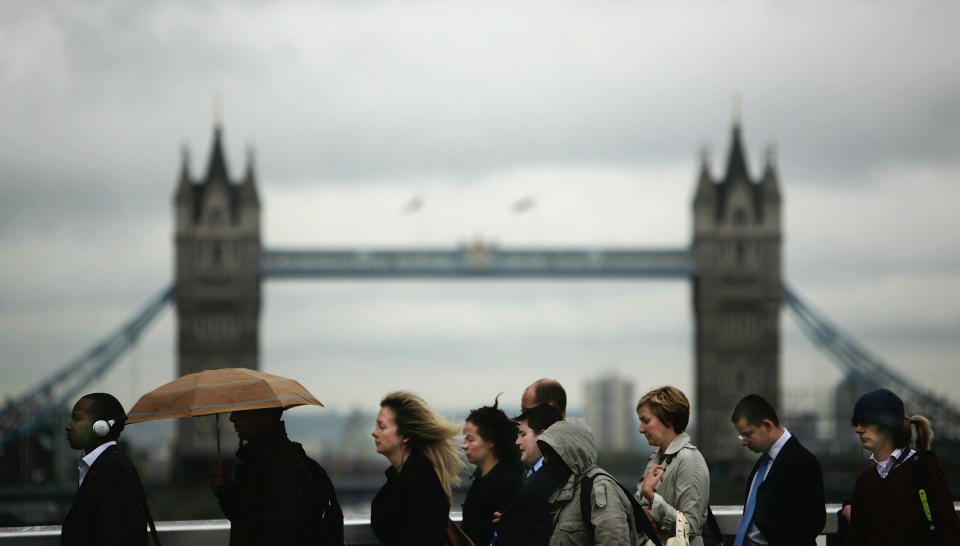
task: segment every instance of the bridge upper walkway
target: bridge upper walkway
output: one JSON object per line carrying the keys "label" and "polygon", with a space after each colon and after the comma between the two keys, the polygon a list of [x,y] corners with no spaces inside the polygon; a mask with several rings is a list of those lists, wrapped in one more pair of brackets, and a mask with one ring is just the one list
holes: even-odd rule
{"label": "bridge upper walkway", "polygon": [[[448,249],[294,250],[265,250],[261,260],[261,275],[267,279],[299,278],[436,279],[637,279],[693,277],[697,274],[696,262],[688,249],[574,248],[553,248],[505,249],[480,243]],[[62,367],[0,411],[0,444],[49,425],[59,425],[59,412],[90,384],[105,373],[134,346],[175,293],[172,286],[163,289],[129,320],[103,340]],[[940,436],[960,440],[960,410],[946,400],[927,391],[875,355],[799,297],[795,291],[785,286],[784,296],[787,306],[808,338],[844,372],[864,385],[889,387],[902,395],[911,412],[924,414],[933,419]]]}

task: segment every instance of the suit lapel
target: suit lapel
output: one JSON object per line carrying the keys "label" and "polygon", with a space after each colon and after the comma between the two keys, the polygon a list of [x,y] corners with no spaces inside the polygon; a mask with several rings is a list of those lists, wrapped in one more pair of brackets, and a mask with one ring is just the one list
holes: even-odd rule
{"label": "suit lapel", "polygon": [[503,512],[505,514],[512,512],[513,510],[518,504],[521,498],[524,497],[526,492],[531,489],[540,476],[542,468],[536,471],[530,476],[524,480],[520,488],[517,493],[506,507]]}
{"label": "suit lapel", "polygon": [[[784,471],[785,466],[789,464],[793,448],[793,444],[797,441],[795,437],[791,436],[784,445],[776,457],[772,462],[763,481],[758,488],[766,488],[765,486],[776,483],[781,478],[780,474]],[[754,472],[757,471],[755,466]]]}

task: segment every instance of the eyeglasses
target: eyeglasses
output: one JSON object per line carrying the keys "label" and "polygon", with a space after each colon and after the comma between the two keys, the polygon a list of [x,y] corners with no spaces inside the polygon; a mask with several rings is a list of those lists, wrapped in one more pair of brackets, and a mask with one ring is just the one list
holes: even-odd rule
{"label": "eyeglasses", "polygon": [[748,431],[745,431],[747,432],[737,434],[738,439],[742,442],[750,438],[753,433],[754,433],[756,429],[752,429]]}

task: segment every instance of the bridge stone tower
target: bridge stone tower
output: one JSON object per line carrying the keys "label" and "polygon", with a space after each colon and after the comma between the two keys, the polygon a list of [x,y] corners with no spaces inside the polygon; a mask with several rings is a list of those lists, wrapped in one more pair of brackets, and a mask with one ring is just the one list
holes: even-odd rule
{"label": "bridge stone tower", "polygon": [[693,205],[694,221],[692,252],[698,266],[698,274],[693,281],[693,298],[696,326],[696,389],[697,443],[710,463],[716,479],[724,480],[735,462],[751,456],[737,441],[730,419],[733,408],[742,396],[756,392],[772,403],[780,413],[779,370],[780,337],[779,320],[782,301],[781,267],[782,257],[781,201],[778,178],[772,152],[768,156],[761,180],[751,180],[741,136],[740,122],[735,120],[725,174],[717,181],[711,176],[708,158],[704,155]]}
{"label": "bridge stone tower", "polygon": [[[255,369],[259,367],[259,317],[261,301],[259,268],[261,251],[260,228],[260,205],[257,193],[252,153],[248,153],[245,177],[239,181],[231,181],[224,154],[221,127],[218,122],[214,129],[213,142],[205,177],[200,180],[191,179],[188,153],[184,150],[181,171],[174,200],[175,218],[175,289],[178,373],[182,375],[221,367],[243,367]],[[209,473],[211,459],[216,457],[215,423],[212,417],[178,419],[174,454],[183,476]],[[229,425],[220,431],[228,453],[236,443],[236,435]]]}

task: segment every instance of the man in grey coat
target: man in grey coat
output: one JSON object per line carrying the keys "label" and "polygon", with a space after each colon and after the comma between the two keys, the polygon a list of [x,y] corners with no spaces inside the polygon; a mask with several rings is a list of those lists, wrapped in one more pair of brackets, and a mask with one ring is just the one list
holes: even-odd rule
{"label": "man in grey coat", "polygon": [[[556,502],[555,527],[549,545],[619,546],[639,544],[631,501],[616,481],[597,465],[597,447],[593,434],[584,426],[566,421],[560,421],[550,426],[539,438],[537,444],[544,457],[543,470],[558,483],[564,485],[559,486],[550,498],[550,502]],[[590,509],[590,530],[585,524],[581,507],[581,484],[584,477],[593,478],[592,490],[589,495]]]}

